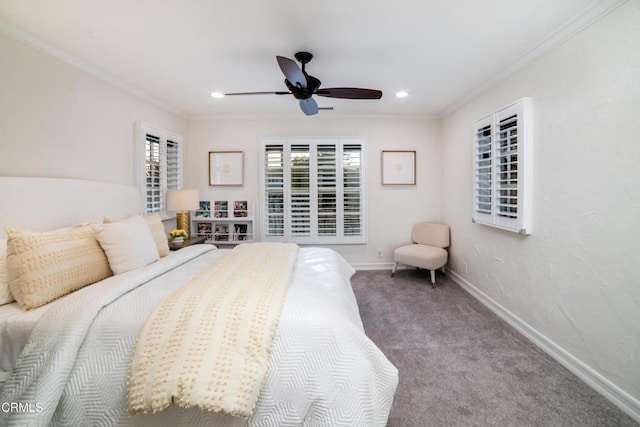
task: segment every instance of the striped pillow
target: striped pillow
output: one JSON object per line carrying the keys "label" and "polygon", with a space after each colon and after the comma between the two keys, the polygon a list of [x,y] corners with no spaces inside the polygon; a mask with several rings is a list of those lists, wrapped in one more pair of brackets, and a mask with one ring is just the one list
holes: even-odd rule
{"label": "striped pillow", "polygon": [[104,279],[112,275],[107,258],[96,238],[93,229],[89,224],[50,232],[31,232],[12,229],[6,229],[8,237],[7,248],[7,268],[9,285],[15,299],[25,311],[38,307],[76,290]]}

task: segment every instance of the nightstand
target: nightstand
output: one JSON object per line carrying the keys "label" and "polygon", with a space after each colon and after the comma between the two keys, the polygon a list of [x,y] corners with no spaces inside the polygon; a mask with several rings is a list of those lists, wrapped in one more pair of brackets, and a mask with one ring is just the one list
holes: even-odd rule
{"label": "nightstand", "polygon": [[204,236],[194,236],[192,237],[184,240],[182,244],[177,244],[175,245],[170,242],[169,243],[169,247],[171,251],[175,251],[192,245],[200,244],[204,244],[206,239]]}

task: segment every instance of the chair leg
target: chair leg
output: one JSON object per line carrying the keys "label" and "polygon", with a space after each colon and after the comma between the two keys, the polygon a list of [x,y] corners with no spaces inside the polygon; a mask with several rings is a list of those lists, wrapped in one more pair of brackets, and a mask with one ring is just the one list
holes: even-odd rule
{"label": "chair leg", "polygon": [[395,262],[391,272],[391,277],[393,278],[395,275],[398,264],[398,262]]}
{"label": "chair leg", "polygon": [[435,270],[430,270],[431,280],[432,284],[432,288],[434,288],[436,287],[435,282]]}

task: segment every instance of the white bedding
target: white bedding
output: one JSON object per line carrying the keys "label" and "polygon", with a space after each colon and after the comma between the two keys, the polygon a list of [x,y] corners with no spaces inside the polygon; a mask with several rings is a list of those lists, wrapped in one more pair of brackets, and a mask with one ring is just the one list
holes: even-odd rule
{"label": "white bedding", "polygon": [[12,371],[17,361],[33,330],[42,316],[53,307],[64,304],[71,295],[66,295],[45,305],[26,312],[22,310],[17,302],[6,304],[0,306],[0,386]]}
{"label": "white bedding", "polygon": [[40,403],[42,410],[29,413],[0,413],[0,425],[160,425],[329,425],[368,426],[385,425],[397,383],[397,370],[365,335],[349,280],[354,271],[339,255],[328,249],[310,248],[300,249],[278,329],[275,336],[266,380],[255,412],[248,420],[227,418],[193,409],[186,410],[173,407],[159,414],[130,416],[125,409],[127,371],[136,338],[148,314],[159,300],[170,293],[223,253],[204,244],[183,249],[145,268],[110,278],[68,296],[64,302],[49,307],[36,325],[11,377],[0,392],[0,401]]}
{"label": "white bedding", "polygon": [[28,312],[24,312],[16,302],[0,306],[0,384],[13,369],[20,353],[24,347],[32,331],[40,318],[52,305],[46,305]]}

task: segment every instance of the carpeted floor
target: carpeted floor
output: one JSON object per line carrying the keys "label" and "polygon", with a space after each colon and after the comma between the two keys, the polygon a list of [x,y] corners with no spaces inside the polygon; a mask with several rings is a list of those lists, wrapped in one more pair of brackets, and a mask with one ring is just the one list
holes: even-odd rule
{"label": "carpeted floor", "polygon": [[438,287],[434,289],[428,284],[426,270],[398,270],[395,278],[390,278],[388,271],[360,271],[353,277],[352,282],[367,335],[377,344],[399,371],[399,383],[388,425],[393,427],[428,426],[638,426],[636,422],[539,349],[444,275],[438,274]]}

